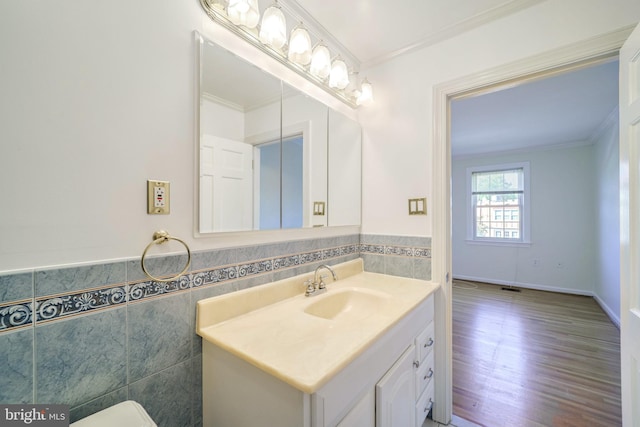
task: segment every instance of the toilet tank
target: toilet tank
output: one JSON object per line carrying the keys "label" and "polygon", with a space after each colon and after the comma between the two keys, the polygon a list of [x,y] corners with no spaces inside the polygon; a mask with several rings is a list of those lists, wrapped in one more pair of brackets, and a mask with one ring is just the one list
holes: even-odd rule
{"label": "toilet tank", "polygon": [[140,404],[134,401],[129,400],[120,403],[86,417],[71,424],[70,427],[158,427]]}

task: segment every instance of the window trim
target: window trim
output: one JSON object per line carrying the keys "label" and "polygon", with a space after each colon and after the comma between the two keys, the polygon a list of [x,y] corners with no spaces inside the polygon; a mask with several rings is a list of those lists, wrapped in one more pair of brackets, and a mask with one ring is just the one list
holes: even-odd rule
{"label": "window trim", "polygon": [[[530,162],[516,162],[510,163],[476,166],[471,166],[466,168],[466,215],[467,219],[466,236],[467,242],[482,244],[501,245],[509,246],[518,245],[529,245],[531,242],[530,227],[531,223],[530,206]],[[474,216],[473,211],[475,207],[473,203],[472,179],[473,173],[479,172],[504,171],[502,170],[523,169],[523,181],[522,210],[520,219],[522,231],[522,235],[520,239],[511,239],[487,237],[480,238],[474,236]]]}

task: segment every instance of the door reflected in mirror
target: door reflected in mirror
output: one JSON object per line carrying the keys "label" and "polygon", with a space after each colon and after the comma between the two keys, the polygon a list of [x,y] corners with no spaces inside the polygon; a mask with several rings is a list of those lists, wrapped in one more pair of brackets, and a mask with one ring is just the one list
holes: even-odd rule
{"label": "door reflected in mirror", "polygon": [[[299,91],[214,43],[199,36],[200,106],[199,114],[198,171],[199,199],[197,203],[199,233],[262,230],[360,224],[361,137],[359,124]],[[327,207],[321,215],[313,210],[314,203],[323,203]]]}
{"label": "door reflected in mirror", "polygon": [[[302,186],[303,178],[302,166],[303,162],[303,138],[301,134],[279,140],[256,145],[256,179],[257,197],[256,204],[259,208],[259,215],[256,219],[260,230],[265,230],[283,228],[303,228],[303,190]],[[281,198],[282,209],[278,206]]]}

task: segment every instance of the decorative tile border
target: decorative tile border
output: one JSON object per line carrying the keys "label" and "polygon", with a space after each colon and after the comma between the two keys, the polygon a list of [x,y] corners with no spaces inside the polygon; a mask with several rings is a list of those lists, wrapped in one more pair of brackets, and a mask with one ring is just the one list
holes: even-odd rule
{"label": "decorative tile border", "polygon": [[361,244],[360,247],[360,252],[363,253],[375,254],[384,255],[385,253],[385,249],[384,245],[365,244]]}
{"label": "decorative tile border", "polygon": [[35,322],[43,322],[79,314],[85,314],[89,312],[112,307],[126,302],[127,294],[126,286],[120,283],[119,285],[96,289],[78,292],[71,294],[49,297],[44,297],[36,299]]}
{"label": "decorative tile border", "polygon": [[13,302],[0,306],[0,332],[10,329],[29,326],[33,323],[32,314],[32,300],[28,300],[24,301]]}
{"label": "decorative tile border", "polygon": [[431,248],[414,248],[414,257],[427,258],[431,258]]}
{"label": "decorative tile border", "polygon": [[165,282],[154,281],[152,280],[135,283],[129,285],[128,298],[129,303],[152,297],[161,296],[170,293],[187,290],[191,287],[191,280],[189,275],[183,275],[176,280]]}
{"label": "decorative tile border", "polygon": [[274,270],[274,263],[273,259],[269,259],[242,264],[238,266],[238,278],[244,278],[252,276],[266,273],[270,272]]}
{"label": "decorative tile border", "polygon": [[203,271],[192,274],[192,287],[200,287],[206,285],[214,284],[236,279],[238,276],[237,266],[227,266],[225,267],[218,268],[211,270]]}
{"label": "decorative tile border", "polygon": [[408,257],[431,258],[431,248],[388,245],[376,244],[360,244],[360,253],[363,253],[380,255],[401,256]]}
{"label": "decorative tile border", "polygon": [[345,245],[259,260],[194,272],[182,276],[176,280],[168,282],[159,282],[151,280],[112,285],[65,294],[39,297],[34,300],[25,300],[8,302],[0,306],[0,333],[18,328],[31,326],[35,323],[51,321],[113,307],[129,302],[133,303],[168,294],[239,279],[252,277],[359,253],[395,256],[431,258],[431,248],[374,244],[350,244]]}

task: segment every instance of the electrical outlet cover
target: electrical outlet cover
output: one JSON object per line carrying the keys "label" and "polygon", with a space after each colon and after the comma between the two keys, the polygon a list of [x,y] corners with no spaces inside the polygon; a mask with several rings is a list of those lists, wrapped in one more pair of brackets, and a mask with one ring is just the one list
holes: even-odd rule
{"label": "electrical outlet cover", "polygon": [[148,214],[170,214],[170,185],[169,181],[147,180],[147,191],[148,199],[147,208]]}

